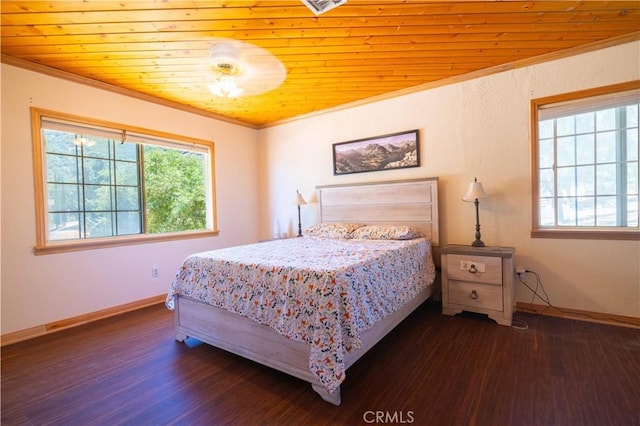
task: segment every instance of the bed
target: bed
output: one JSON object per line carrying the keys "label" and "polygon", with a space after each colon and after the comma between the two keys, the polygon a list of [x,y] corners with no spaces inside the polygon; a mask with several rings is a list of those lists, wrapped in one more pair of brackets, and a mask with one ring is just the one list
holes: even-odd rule
{"label": "bed", "polygon": [[[181,341],[191,337],[305,380],[326,401],[338,406],[341,400],[340,389],[348,368],[437,290],[432,252],[438,241],[437,177],[399,181],[317,187],[320,207],[320,223],[314,226],[311,233],[302,237],[271,241],[198,253],[187,257],[181,266],[167,296],[167,306],[175,311],[176,340]],[[399,232],[401,237],[388,239],[388,230],[393,234]],[[351,238],[343,238],[345,226]]]}

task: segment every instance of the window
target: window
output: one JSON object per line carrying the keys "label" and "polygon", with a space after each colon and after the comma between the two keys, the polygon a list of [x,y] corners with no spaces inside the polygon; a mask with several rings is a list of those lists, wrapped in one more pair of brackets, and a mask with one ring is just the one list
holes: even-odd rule
{"label": "window", "polygon": [[533,237],[630,239],[640,239],[639,212],[639,147],[640,82],[633,82],[532,101],[533,128]]}
{"label": "window", "polygon": [[36,254],[208,235],[215,233],[212,175],[213,143],[185,138],[152,131],[54,113],[32,108],[37,217]]}

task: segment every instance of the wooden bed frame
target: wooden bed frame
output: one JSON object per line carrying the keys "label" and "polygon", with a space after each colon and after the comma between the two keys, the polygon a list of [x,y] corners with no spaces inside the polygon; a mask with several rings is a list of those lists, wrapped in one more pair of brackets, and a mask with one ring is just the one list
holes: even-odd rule
{"label": "wooden bed frame", "polygon": [[[191,337],[281,371],[311,383],[313,389],[326,401],[336,405],[340,405],[340,387],[330,394],[309,370],[310,345],[288,339],[270,328],[236,314],[186,297],[178,296],[175,301],[176,340],[181,341]],[[434,246],[438,246],[438,209],[437,178],[420,179],[362,184],[321,186],[317,187],[319,192],[322,222],[355,222],[371,224],[407,224],[419,229],[430,238]],[[361,335],[362,345],[359,349],[345,354],[345,369],[352,365],[391,330],[433,294],[438,286],[435,282],[420,293],[400,310],[380,321]]]}

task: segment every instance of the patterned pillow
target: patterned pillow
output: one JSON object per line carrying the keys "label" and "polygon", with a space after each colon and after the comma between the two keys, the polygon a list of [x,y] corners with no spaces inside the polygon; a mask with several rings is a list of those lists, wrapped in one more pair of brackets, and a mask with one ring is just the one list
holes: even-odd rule
{"label": "patterned pillow", "polygon": [[306,235],[319,237],[339,239],[346,239],[351,238],[351,233],[355,230],[365,225],[362,224],[352,223],[320,223],[304,230]]}
{"label": "patterned pillow", "polygon": [[406,240],[424,236],[421,233],[405,225],[367,225],[357,229],[351,233],[351,238],[358,239],[394,240]]}

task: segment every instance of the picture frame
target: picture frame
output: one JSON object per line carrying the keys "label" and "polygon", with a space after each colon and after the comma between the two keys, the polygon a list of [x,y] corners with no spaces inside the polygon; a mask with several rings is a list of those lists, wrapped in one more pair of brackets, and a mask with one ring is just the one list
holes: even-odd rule
{"label": "picture frame", "polygon": [[389,134],[380,136],[337,143],[333,144],[333,175],[339,175],[416,167],[420,167],[419,130],[413,130]]}

